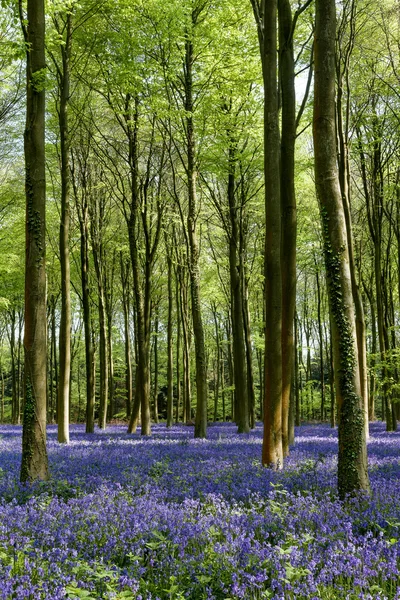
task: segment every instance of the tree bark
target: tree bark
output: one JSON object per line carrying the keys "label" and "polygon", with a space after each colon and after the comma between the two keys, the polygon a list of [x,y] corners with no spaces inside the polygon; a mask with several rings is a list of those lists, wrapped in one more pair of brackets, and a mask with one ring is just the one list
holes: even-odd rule
{"label": "tree bark", "polygon": [[158,305],[155,310],[156,311],[154,323],[154,339],[153,343],[154,359],[154,380],[153,395],[154,417],[154,422],[158,424],[158,411],[159,413],[158,404],[158,349],[158,342],[159,324]]}
{"label": "tree bark", "polygon": [[295,188],[295,155],[296,121],[295,72],[293,46],[293,24],[290,0],[278,0],[279,40],[279,57],[280,83],[282,106],[281,165],[281,179],[280,183],[282,228],[281,250],[282,276],[282,445],[284,458],[289,452],[289,408],[291,388],[291,380],[293,368],[293,349],[294,345],[293,328],[296,299],[296,253],[297,219]]}
{"label": "tree bark", "polygon": [[[89,237],[88,214],[87,190],[86,186],[89,175],[87,161],[87,156],[77,157],[77,161],[79,164],[79,171],[76,175],[80,179],[81,189],[81,199],[79,200],[77,181],[74,180],[74,191],[80,230],[80,256],[82,301],[85,341],[86,392],[86,433],[94,433],[95,393],[95,351],[93,341],[90,293],[89,270]],[[75,174],[75,165],[72,170]]]}
{"label": "tree bark", "polygon": [[243,293],[243,262],[240,258],[241,247],[240,242],[238,218],[238,208],[235,196],[235,168],[236,164],[235,149],[233,141],[229,135],[230,144],[228,151],[228,186],[227,190],[230,220],[229,253],[229,265],[230,271],[232,332],[233,368],[236,404],[235,419],[239,433],[248,433],[250,429],[249,424],[249,409],[247,379],[246,352],[244,324]]}
{"label": "tree bark", "polygon": [[72,40],[72,14],[69,10],[66,16],[66,31],[65,44],[60,44],[62,63],[58,70],[59,88],[59,119],[61,166],[61,209],[59,242],[61,277],[61,315],[59,337],[59,381],[57,402],[58,406],[58,442],[63,443],[69,443],[69,411],[71,360],[71,309],[70,276],[69,238],[70,216],[70,168],[69,159],[70,137],[68,118],[68,108],[70,93],[70,64]]}
{"label": "tree bark", "polygon": [[[172,258],[171,253],[167,250],[168,288],[168,311],[167,334],[167,421],[166,426],[170,428],[173,424],[173,349],[173,279]],[[166,248],[167,246],[167,237],[166,239]]]}
{"label": "tree bark", "polygon": [[[188,205],[187,226],[190,252],[189,263],[193,331],[195,347],[196,381],[196,392],[197,402],[196,406],[195,429],[194,434],[196,438],[205,438],[207,434],[207,381],[204,331],[201,311],[200,288],[199,249],[197,234],[197,216],[196,161],[195,138],[193,114],[193,74],[194,52],[192,36],[186,31],[184,72],[185,84],[186,136],[187,148],[187,172],[188,194]],[[196,24],[195,11],[192,11],[192,29]]]}
{"label": "tree bark", "polygon": [[[144,291],[142,287],[142,283],[140,275],[140,266],[138,232],[140,213],[138,170],[138,127],[139,115],[138,111],[139,103],[138,97],[135,97],[133,115],[129,115],[130,97],[128,93],[127,98],[127,111],[126,116],[129,147],[129,159],[131,192],[129,214],[127,222],[128,226],[129,244],[133,276],[136,316],[136,333],[138,348],[136,382],[135,403],[140,404],[141,414],[141,435],[151,435],[150,412],[150,304],[151,282],[151,264],[147,255],[144,267]],[[127,433],[132,433],[137,415],[132,411]]]}
{"label": "tree bark", "polygon": [[19,3],[21,23],[26,45],[26,123],[24,137],[26,213],[25,311],[24,344],[25,363],[24,370],[24,393],[25,401],[23,421],[22,448],[22,456],[20,478],[22,482],[47,479],[49,475],[46,442],[46,381],[47,355],[45,245],[45,213],[46,197],[45,174],[45,81],[46,73],[45,50],[45,19],[44,0],[28,0],[26,21],[23,14],[22,0]]}
{"label": "tree bark", "polygon": [[263,2],[263,23],[261,51],[265,99],[264,100],[264,165],[265,187],[265,211],[266,215],[264,264],[265,270],[265,306],[266,310],[265,345],[264,414],[264,428],[262,458],[262,464],[275,468],[282,468],[284,455],[282,441],[282,310],[281,221],[280,168],[280,144],[277,79],[277,0]]}
{"label": "tree bark", "polygon": [[339,417],[338,491],[341,499],[359,490],[369,491],[369,487],[364,419],[358,363],[356,327],[348,247],[348,235],[340,187],[336,156],[335,85],[335,50],[336,16],[335,0],[316,0],[315,59],[315,82],[313,128],[315,159],[315,175],[317,195],[320,207],[324,245],[325,262],[328,282],[329,303],[332,325],[332,333],[336,378],[336,392],[338,403]]}
{"label": "tree bark", "polygon": [[132,410],[133,391],[132,388],[132,370],[131,347],[129,320],[130,308],[128,284],[129,284],[129,272],[127,267],[124,262],[123,256],[121,251],[120,256],[120,264],[121,276],[124,322],[124,342],[125,356],[125,376],[126,398],[126,415],[129,420]]}
{"label": "tree bark", "polygon": [[108,346],[107,320],[105,290],[105,277],[104,273],[105,265],[105,257],[103,235],[104,237],[105,200],[101,193],[95,192],[91,198],[90,213],[90,227],[92,251],[97,282],[98,298],[99,338],[99,347],[100,369],[99,377],[100,381],[100,395],[98,424],[100,429],[105,429],[107,418],[108,388],[109,381]]}

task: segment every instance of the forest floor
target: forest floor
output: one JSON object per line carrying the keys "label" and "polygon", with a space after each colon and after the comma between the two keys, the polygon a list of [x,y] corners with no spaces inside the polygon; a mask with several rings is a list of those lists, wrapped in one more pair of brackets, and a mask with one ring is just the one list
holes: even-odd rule
{"label": "forest floor", "polygon": [[262,425],[249,435],[236,436],[234,424],[211,424],[208,440],[193,440],[193,428],[176,425],[168,431],[163,424],[153,426],[153,436],[127,435],[125,426],[116,426],[86,436],[83,425],[71,426],[71,443],[67,446],[58,445],[55,426],[49,426],[48,444],[51,480],[29,487],[18,484],[21,449],[21,427],[0,425],[0,599],[62,599],[66,598],[158,600],[315,599],[400,599],[400,432],[386,433],[382,423],[372,423],[369,447],[369,460],[372,495],[341,503],[336,494],[337,433],[326,425],[312,425],[296,428],[296,443],[281,473],[260,467]]}

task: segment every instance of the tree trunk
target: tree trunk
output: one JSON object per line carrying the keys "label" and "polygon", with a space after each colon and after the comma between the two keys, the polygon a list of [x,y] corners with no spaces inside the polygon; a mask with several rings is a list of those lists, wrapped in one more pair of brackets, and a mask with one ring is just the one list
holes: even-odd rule
{"label": "tree trunk", "polygon": [[11,376],[12,390],[11,413],[11,420],[12,424],[18,424],[19,422],[18,400],[17,379],[16,352],[15,336],[16,318],[16,312],[14,306],[9,312],[10,325],[9,336],[10,349],[11,359]]}
{"label": "tree trunk", "polygon": [[[348,76],[351,54],[354,46],[355,32],[355,2],[353,1],[350,6],[349,23],[349,29],[345,43],[340,31],[338,38],[338,48],[336,65],[337,79],[337,95],[336,100],[337,118],[338,156],[339,179],[347,230],[349,259],[353,296],[356,319],[358,361],[361,392],[364,404],[365,433],[367,440],[369,436],[368,415],[368,377],[366,343],[366,333],[364,313],[360,291],[356,276],[356,271],[350,205],[350,186],[349,182],[350,174],[348,150],[349,133],[350,91],[348,80]],[[346,90],[345,106],[343,106],[343,97]]]}
{"label": "tree trunk", "polygon": [[299,358],[298,360],[299,353],[298,330],[298,322],[297,313],[295,313],[294,332],[295,337],[294,342],[294,350],[295,354],[294,358],[295,362],[295,399],[295,425],[300,427],[301,421],[300,391],[299,374]]}
{"label": "tree trunk", "polygon": [[235,168],[236,162],[234,145],[231,139],[228,152],[229,160],[228,186],[227,193],[228,197],[230,221],[229,254],[231,297],[232,307],[231,311],[232,321],[232,340],[235,394],[236,403],[235,420],[238,427],[238,433],[249,433],[249,409],[247,379],[246,354],[244,323],[243,294],[243,262],[240,257],[240,246],[238,216],[238,208],[235,196]]}
{"label": "tree trunk", "polygon": [[53,294],[52,296],[51,301],[51,348],[53,355],[52,361],[53,363],[53,378],[52,382],[53,388],[53,397],[55,401],[53,407],[53,413],[52,422],[58,423],[58,403],[59,373],[57,350],[56,322],[56,307],[57,301]]}
{"label": "tree trunk", "polygon": [[212,305],[212,309],[214,320],[215,329],[216,351],[215,369],[214,370],[215,376],[214,381],[215,385],[214,392],[214,408],[213,421],[216,422],[218,417],[218,405],[219,401],[220,381],[220,366],[221,358],[220,335],[220,331],[217,312],[216,305]]}
{"label": "tree trunk", "polygon": [[188,308],[188,296],[186,284],[181,266],[179,271],[180,289],[180,300],[181,318],[183,338],[183,421],[187,423],[191,422],[191,390],[190,367],[190,346],[188,320],[187,310]]}
{"label": "tree trunk", "polygon": [[27,0],[27,19],[22,13],[22,3],[20,3],[20,17],[26,45],[26,65],[27,85],[26,124],[24,136],[26,213],[25,308],[24,345],[25,356],[24,371],[24,395],[25,401],[23,421],[22,448],[22,456],[20,477],[22,482],[47,479],[49,475],[46,442],[46,380],[47,360],[45,244],[45,211],[46,199],[45,176],[45,83],[46,72],[45,51],[45,21],[44,0]]}
{"label": "tree trunk", "polygon": [[181,381],[180,368],[181,346],[181,316],[180,303],[179,284],[179,280],[177,272],[175,273],[176,283],[175,291],[176,313],[177,324],[176,347],[176,388],[177,392],[175,420],[178,424],[180,419],[179,413],[181,402]]}
{"label": "tree trunk", "polygon": [[94,433],[95,394],[95,354],[93,342],[91,315],[90,290],[89,277],[88,218],[88,209],[85,191],[81,208],[78,212],[80,227],[80,248],[81,270],[82,301],[85,341],[86,388],[86,433]]}
{"label": "tree trunk", "polygon": [[154,417],[154,422],[158,424],[158,361],[158,342],[159,324],[158,307],[157,305],[154,325],[154,340],[153,344],[154,356],[154,382],[153,395]]}
{"label": "tree trunk", "polygon": [[61,315],[59,337],[59,380],[57,404],[58,408],[58,442],[63,443],[69,443],[69,413],[71,358],[71,310],[70,277],[69,238],[70,214],[70,174],[69,153],[70,141],[68,117],[68,108],[70,93],[70,63],[72,39],[72,14],[69,10],[66,17],[66,31],[65,44],[60,45],[62,60],[62,65],[59,71],[59,119],[61,166],[61,208],[59,241],[61,276]]}
{"label": "tree trunk", "polygon": [[249,302],[249,296],[247,276],[245,276],[243,283],[243,307],[244,315],[243,317],[244,323],[246,350],[247,378],[249,412],[249,424],[252,430],[254,429],[256,420],[255,393],[254,383],[253,362],[253,356],[251,336],[250,311]]}
{"label": "tree trunk", "polygon": [[114,364],[113,341],[112,331],[113,325],[114,289],[115,270],[117,251],[114,249],[110,274],[105,273],[104,288],[105,286],[105,307],[107,319],[107,338],[108,360],[108,392],[109,390],[108,402],[107,421],[112,420],[115,413],[115,406],[114,371]]}
{"label": "tree trunk", "polygon": [[281,258],[281,225],[280,166],[280,144],[277,79],[277,0],[264,1],[262,20],[257,19],[262,63],[264,90],[264,166],[265,188],[265,210],[266,214],[264,267],[265,283],[265,312],[266,316],[265,339],[264,416],[264,427],[262,457],[262,464],[275,468],[283,468],[282,425],[282,279]]}
{"label": "tree trunk", "polygon": [[171,255],[167,250],[168,285],[168,311],[167,334],[167,421],[166,426],[170,428],[173,424],[173,349],[173,278],[172,259]]}
{"label": "tree trunk", "polygon": [[129,322],[130,306],[128,285],[129,287],[129,273],[128,269],[124,264],[124,260],[121,251],[120,256],[121,284],[122,284],[122,296],[124,319],[124,333],[125,365],[125,376],[126,398],[126,416],[128,420],[132,410],[132,398],[133,394],[132,385],[132,373],[131,350],[131,346]]}
{"label": "tree trunk", "polygon": [[320,414],[321,422],[325,420],[326,407],[325,406],[325,376],[324,378],[323,339],[322,321],[321,310],[321,289],[318,269],[318,265],[314,256],[315,261],[316,273],[317,295],[317,314],[318,326],[319,348],[320,383],[321,391],[321,395]]}
{"label": "tree trunk", "polygon": [[295,158],[296,120],[295,72],[293,49],[293,26],[290,0],[278,0],[279,36],[279,53],[280,81],[282,104],[281,168],[281,179],[280,183],[282,224],[281,257],[281,262],[284,267],[281,271],[282,281],[282,439],[283,457],[287,456],[289,452],[289,408],[291,388],[291,379],[293,368],[293,328],[296,299],[296,249],[297,221],[295,187],[295,173],[294,168]]}
{"label": "tree trunk", "polygon": [[336,13],[335,0],[316,0],[315,61],[315,82],[313,127],[315,158],[315,175],[317,195],[320,207],[324,245],[325,262],[328,282],[329,304],[332,323],[332,333],[336,378],[336,393],[338,401],[339,421],[338,489],[341,500],[359,490],[369,491],[363,405],[361,397],[361,388],[359,375],[356,326],[348,247],[348,235],[340,188],[336,157],[335,82],[335,47]]}
{"label": "tree trunk", "polygon": [[[191,35],[187,32],[185,43],[185,98],[187,149],[188,214],[187,221],[190,254],[189,261],[190,285],[191,292],[193,332],[195,345],[196,387],[197,402],[196,406],[195,429],[194,434],[196,438],[205,438],[207,434],[207,382],[204,332],[201,311],[200,288],[199,251],[197,235],[197,209],[196,172],[196,163],[195,140],[193,116],[193,73],[194,51]],[[192,27],[195,26],[195,11],[192,11]]]}
{"label": "tree trunk", "polygon": [[3,423],[4,423],[4,403],[5,393],[5,389],[4,372],[2,366],[1,368],[1,415],[0,422]]}

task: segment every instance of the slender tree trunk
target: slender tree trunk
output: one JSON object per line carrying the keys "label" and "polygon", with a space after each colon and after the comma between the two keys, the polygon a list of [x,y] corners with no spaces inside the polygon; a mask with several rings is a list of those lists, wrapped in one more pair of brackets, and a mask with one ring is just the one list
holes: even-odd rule
{"label": "slender tree trunk", "polygon": [[53,350],[51,330],[51,321],[52,315],[51,311],[51,307],[49,304],[48,328],[47,326],[48,334],[48,346],[49,350],[48,355],[48,370],[47,393],[47,423],[53,423],[54,417],[54,404],[53,381]]}
{"label": "slender tree trunk", "polygon": [[221,359],[220,336],[220,331],[216,306],[214,305],[212,309],[214,320],[215,329],[216,351],[215,370],[214,368],[215,375],[214,384],[215,382],[214,395],[214,408],[213,421],[216,422],[218,417],[218,409],[220,386],[220,365]]}
{"label": "slender tree trunk", "polygon": [[335,86],[335,47],[336,13],[335,0],[316,0],[315,63],[314,117],[313,125],[315,160],[315,175],[317,195],[320,206],[332,328],[335,368],[338,374],[336,384],[339,412],[339,434],[338,483],[339,495],[342,499],[358,490],[368,491],[369,487],[364,419],[358,363],[356,327],[348,248],[348,236],[340,188],[336,157]]}
{"label": "slender tree trunk", "polygon": [[10,323],[10,327],[9,340],[10,344],[11,364],[11,373],[12,391],[11,414],[11,420],[12,424],[18,424],[18,417],[19,419],[18,410],[18,402],[17,379],[16,352],[15,336],[16,318],[15,319],[16,312],[14,306],[9,313]]}
{"label": "slender tree trunk", "polygon": [[[128,135],[129,146],[130,186],[129,215],[127,219],[130,254],[132,267],[135,298],[136,322],[137,357],[136,389],[134,406],[140,406],[141,416],[141,435],[151,435],[150,409],[150,356],[151,314],[152,256],[155,252],[150,253],[146,244],[146,254],[142,277],[140,276],[141,262],[138,235],[141,212],[139,193],[138,133],[139,113],[139,98],[135,96],[133,115],[129,114],[131,99],[129,93],[126,100],[127,111],[125,116]],[[137,419],[137,412],[133,409],[128,428],[128,433],[133,433]]]}
{"label": "slender tree trunk", "polygon": [[299,358],[298,360],[299,353],[298,330],[298,322],[297,313],[295,313],[294,333],[295,337],[294,342],[294,349],[295,357],[294,355],[295,365],[295,402],[295,425],[300,427],[301,421],[300,391],[299,372]]}
{"label": "slender tree trunk", "polygon": [[[193,73],[194,51],[192,37],[187,33],[185,43],[185,108],[186,112],[187,160],[188,202],[188,209],[187,224],[190,254],[189,261],[190,285],[191,290],[193,331],[195,346],[196,384],[196,393],[197,399],[195,425],[195,438],[205,438],[207,434],[207,382],[204,332],[201,311],[200,288],[199,251],[197,235],[197,207],[195,138],[193,116]],[[192,15],[192,28],[196,24],[193,10]]]}
{"label": "slender tree trunk", "polygon": [[375,300],[373,294],[373,286],[372,281],[369,288],[363,281],[364,291],[370,305],[371,323],[371,345],[370,352],[371,350],[370,363],[370,385],[368,399],[369,397],[368,417],[370,422],[376,419],[375,412],[376,379],[375,369],[376,371],[377,341],[377,334],[376,317]]}
{"label": "slender tree trunk", "polygon": [[321,289],[318,269],[318,265],[315,262],[316,270],[317,298],[317,312],[318,326],[319,348],[320,378],[321,392],[321,396],[320,415],[321,421],[325,421],[325,414],[326,410],[325,405],[325,385],[323,351],[323,332],[322,327],[321,304]]}
{"label": "slender tree trunk", "polygon": [[103,238],[104,234],[105,202],[104,198],[101,193],[97,193],[91,198],[90,215],[90,228],[92,252],[97,283],[98,299],[99,335],[99,347],[100,369],[99,377],[100,381],[99,423],[99,428],[103,429],[106,427],[107,415],[108,391],[109,380],[108,343],[105,282],[105,255]]}
{"label": "slender tree trunk", "polygon": [[86,433],[94,433],[95,393],[95,354],[93,342],[90,295],[89,274],[88,223],[88,209],[85,197],[82,206],[82,212],[78,211],[80,224],[80,232],[81,236],[80,245],[81,271],[82,299],[83,315],[85,338],[85,354],[86,376]]}
{"label": "slender tree trunk", "polygon": [[264,165],[265,187],[265,210],[266,214],[264,267],[265,279],[265,312],[266,316],[265,339],[264,420],[264,428],[262,458],[262,464],[275,468],[282,468],[284,456],[282,442],[282,282],[281,255],[281,225],[280,164],[280,144],[277,79],[277,0],[263,1],[263,28],[259,22],[259,35],[263,74],[264,92]]}
{"label": "slender tree trunk", "polygon": [[62,67],[59,71],[59,119],[61,166],[61,215],[59,241],[61,276],[61,315],[59,337],[59,381],[57,402],[58,406],[58,442],[63,443],[69,443],[69,413],[71,358],[71,306],[70,283],[69,235],[70,217],[70,172],[69,155],[70,139],[68,117],[68,108],[70,92],[70,63],[72,39],[72,13],[68,12],[66,18],[66,31],[65,44],[61,44]]}
{"label": "slender tree trunk", "polygon": [[167,334],[167,421],[166,426],[170,428],[173,424],[173,349],[173,278],[172,259],[171,255],[168,251],[167,254],[168,282],[168,311]]}
{"label": "slender tree trunk", "polygon": [[253,366],[253,354],[251,336],[250,311],[249,302],[249,295],[247,277],[245,277],[243,284],[243,298],[244,324],[246,349],[247,378],[249,413],[249,424],[253,430],[255,426],[256,416],[254,379]]}
{"label": "slender tree trunk", "polygon": [[[22,338],[24,318],[23,310],[21,308],[18,312],[18,329],[17,352],[17,419],[18,425],[20,422],[20,416],[24,410],[24,397],[22,393],[23,389],[23,379],[24,375],[22,367],[21,355],[22,347]],[[47,320],[46,322],[46,346],[47,344]],[[47,393],[47,369],[46,371],[46,395]]]}
{"label": "slender tree trunk", "polygon": [[25,359],[24,366],[24,393],[25,401],[23,423],[21,471],[20,476],[22,482],[47,479],[49,475],[46,442],[46,379],[47,355],[45,245],[45,210],[46,200],[45,177],[45,78],[46,71],[45,52],[45,19],[44,0],[27,0],[27,17],[25,21],[21,0],[19,5],[22,26],[26,47],[26,89],[27,93],[26,116],[26,124],[24,136],[26,212],[25,313],[24,342]]}
{"label": "slender tree trunk", "polygon": [[158,307],[156,307],[156,312],[154,324],[154,341],[153,345],[154,355],[154,385],[153,394],[154,416],[154,422],[158,424],[158,361],[158,342],[159,324]]}
{"label": "slender tree trunk", "polygon": [[115,413],[115,400],[114,377],[114,359],[113,344],[112,327],[113,329],[114,286],[116,259],[117,255],[114,249],[112,260],[111,270],[110,274],[105,274],[104,286],[105,288],[105,308],[106,312],[107,334],[108,366],[108,404],[107,419],[108,421],[112,420]]}
{"label": "slender tree trunk", "polygon": [[99,415],[99,426],[102,430],[106,427],[108,395],[108,386],[109,382],[108,377],[109,372],[108,369],[108,345],[107,340],[108,336],[107,331],[107,322],[105,306],[104,286],[100,283],[99,288],[99,330],[100,336],[99,340],[100,368],[100,392]]}
{"label": "slender tree trunk", "polygon": [[238,433],[249,433],[249,409],[247,379],[246,354],[244,323],[243,294],[243,282],[242,261],[240,257],[240,246],[238,216],[238,208],[235,196],[235,166],[236,162],[234,145],[230,139],[229,157],[228,189],[227,189],[230,219],[229,258],[232,307],[231,311],[232,321],[232,337],[235,395],[236,403],[235,420],[238,427]]}
{"label": "slender tree trunk", "polygon": [[113,324],[112,303],[107,300],[107,294],[106,296],[106,302],[107,324],[107,337],[108,359],[108,373],[109,379],[108,383],[109,397],[108,420],[114,419],[113,418],[115,411],[114,384],[114,364],[113,347],[112,328]]}
{"label": "slender tree trunk", "polygon": [[127,267],[125,266],[123,257],[121,252],[120,257],[121,283],[122,285],[122,295],[124,319],[124,338],[125,360],[125,376],[126,398],[126,415],[129,420],[132,410],[132,401],[133,397],[132,382],[131,344],[130,335],[129,321],[130,307],[128,286],[129,282],[129,272]]}
{"label": "slender tree trunk", "polygon": [[235,394],[234,390],[232,389],[234,385],[234,368],[232,350],[232,342],[231,331],[230,327],[231,317],[229,313],[226,322],[227,346],[228,369],[229,377],[229,386],[231,389],[230,395],[231,399],[231,421],[235,421],[235,415],[234,410],[235,404],[234,400]]}
{"label": "slender tree trunk", "polygon": [[181,312],[180,305],[179,282],[179,277],[176,271],[176,286],[175,290],[176,312],[177,325],[176,346],[176,388],[177,392],[176,405],[176,414],[175,419],[178,424],[180,422],[179,413],[181,402],[181,377],[180,373],[181,343]]}
{"label": "slender tree trunk", "polygon": [[180,289],[180,300],[181,318],[183,338],[183,417],[183,421],[187,423],[191,423],[191,391],[190,368],[190,348],[189,331],[187,309],[188,311],[188,293],[184,273],[181,267],[179,271]]}
{"label": "slender tree trunk", "polygon": [[[337,117],[338,155],[339,178],[346,224],[348,243],[349,260],[356,321],[358,364],[362,398],[364,403],[365,433],[367,440],[369,436],[368,415],[368,377],[366,343],[366,333],[364,313],[360,291],[356,276],[356,271],[350,205],[350,186],[349,182],[350,174],[348,150],[350,101],[350,91],[348,77],[351,54],[354,46],[355,30],[355,2],[352,2],[349,21],[349,32],[344,46],[340,35],[339,40],[336,66],[337,80],[337,95],[336,99]],[[345,103],[343,107],[344,86],[346,86],[346,97]]]}
{"label": "slender tree trunk", "polygon": [[296,208],[294,159],[295,155],[296,121],[295,71],[293,48],[293,28],[291,6],[290,0],[278,0],[279,34],[279,58],[282,105],[281,167],[281,179],[280,183],[282,228],[281,251],[281,262],[284,267],[281,271],[282,281],[282,438],[283,456],[287,456],[289,452],[289,408],[291,388],[291,379],[293,368],[293,328],[296,299],[296,252],[297,218]]}
{"label": "slender tree trunk", "polygon": [[225,397],[226,399],[225,392],[225,358],[226,357],[222,356],[221,365],[221,372],[222,392],[222,419],[224,423],[226,420],[226,402]]}
{"label": "slender tree trunk", "polygon": [[5,389],[4,372],[2,366],[1,369],[1,415],[0,422],[3,423],[4,423],[4,405]]}

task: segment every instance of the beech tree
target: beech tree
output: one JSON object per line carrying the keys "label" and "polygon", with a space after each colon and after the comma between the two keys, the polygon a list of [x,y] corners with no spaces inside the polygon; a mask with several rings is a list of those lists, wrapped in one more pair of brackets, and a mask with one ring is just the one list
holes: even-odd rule
{"label": "beech tree", "polygon": [[335,368],[335,383],[338,406],[339,429],[338,480],[339,495],[342,499],[358,490],[369,491],[363,403],[362,405],[360,375],[358,367],[358,357],[355,312],[350,266],[348,239],[351,234],[347,229],[341,193],[336,154],[335,83],[335,55],[336,11],[335,0],[316,0],[315,55],[315,76],[313,130],[315,161],[315,177],[317,196],[320,208],[332,332],[332,338]]}
{"label": "beech tree", "polygon": [[45,87],[46,73],[45,50],[45,21],[44,0],[28,0],[26,17],[20,0],[19,4],[20,20],[26,46],[26,124],[24,137],[26,209],[25,313],[24,350],[25,363],[24,390],[25,403],[23,417],[23,429],[21,475],[22,482],[48,478],[48,464],[46,442],[46,393],[47,345],[46,319],[45,224],[46,184],[45,179]]}

